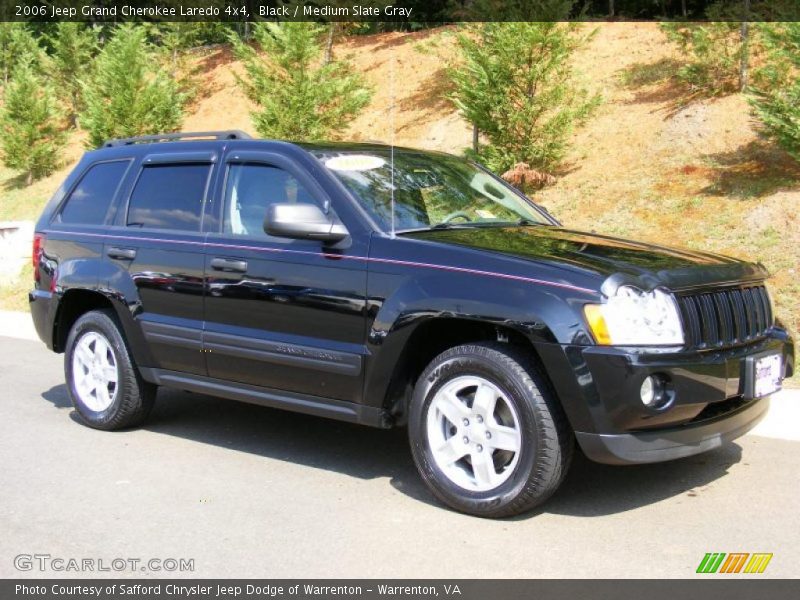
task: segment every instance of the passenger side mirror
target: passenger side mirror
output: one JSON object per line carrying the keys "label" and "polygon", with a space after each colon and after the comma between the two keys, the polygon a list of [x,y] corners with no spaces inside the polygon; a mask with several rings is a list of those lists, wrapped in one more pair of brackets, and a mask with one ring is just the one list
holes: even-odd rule
{"label": "passenger side mirror", "polygon": [[328,242],[336,242],[340,241],[348,236],[348,232],[344,225],[324,213],[316,204],[300,203],[269,204],[264,223],[264,230],[268,235],[297,239],[313,239]]}

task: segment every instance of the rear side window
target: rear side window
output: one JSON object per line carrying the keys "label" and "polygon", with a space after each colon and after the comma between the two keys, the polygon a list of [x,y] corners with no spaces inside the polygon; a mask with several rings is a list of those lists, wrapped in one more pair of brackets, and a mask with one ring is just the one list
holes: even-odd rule
{"label": "rear side window", "polygon": [[83,176],[66,201],[60,215],[60,222],[74,224],[99,225],[104,223],[111,202],[129,165],[129,160],[94,164]]}
{"label": "rear side window", "polygon": [[130,198],[126,226],[192,231],[200,231],[202,207],[205,196],[211,165],[207,164],[168,164],[166,165],[144,166]]}

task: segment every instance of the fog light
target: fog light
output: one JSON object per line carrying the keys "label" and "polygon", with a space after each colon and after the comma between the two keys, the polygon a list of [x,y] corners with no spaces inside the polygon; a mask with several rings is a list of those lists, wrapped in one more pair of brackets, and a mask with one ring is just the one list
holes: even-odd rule
{"label": "fog light", "polygon": [[644,379],[640,389],[640,397],[642,402],[645,406],[650,407],[654,405],[658,398],[658,387],[656,379],[653,376],[649,376]]}

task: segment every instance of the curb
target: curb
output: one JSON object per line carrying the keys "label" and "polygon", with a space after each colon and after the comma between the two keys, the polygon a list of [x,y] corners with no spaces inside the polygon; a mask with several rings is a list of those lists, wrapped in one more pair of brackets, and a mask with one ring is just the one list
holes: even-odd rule
{"label": "curb", "polygon": [[27,340],[40,341],[32,320],[31,314],[27,312],[0,310],[0,336],[8,337]]}

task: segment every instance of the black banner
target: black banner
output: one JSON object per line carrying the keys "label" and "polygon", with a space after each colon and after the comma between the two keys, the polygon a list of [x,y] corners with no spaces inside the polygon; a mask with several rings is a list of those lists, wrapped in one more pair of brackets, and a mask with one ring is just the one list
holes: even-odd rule
{"label": "black banner", "polygon": [[0,584],[0,596],[5,600],[87,600],[121,600],[133,598],[140,600],[259,600],[282,598],[317,600],[331,598],[372,600],[382,598],[413,600],[452,598],[458,600],[491,600],[518,599],[553,600],[557,599],[584,600],[594,599],[601,600],[670,600],[701,598],[705,600],[740,600],[797,598],[797,582],[789,580],[741,579],[737,577],[732,579],[685,580],[393,580],[156,580],[3,580]]}
{"label": "black banner", "polygon": [[170,22],[232,22],[270,20],[278,21],[428,23],[514,21],[582,21],[624,20],[750,21],[795,21],[800,19],[800,3],[796,0],[145,0],[0,0],[0,21],[56,22],[65,20],[104,23],[117,23],[129,21]]}

